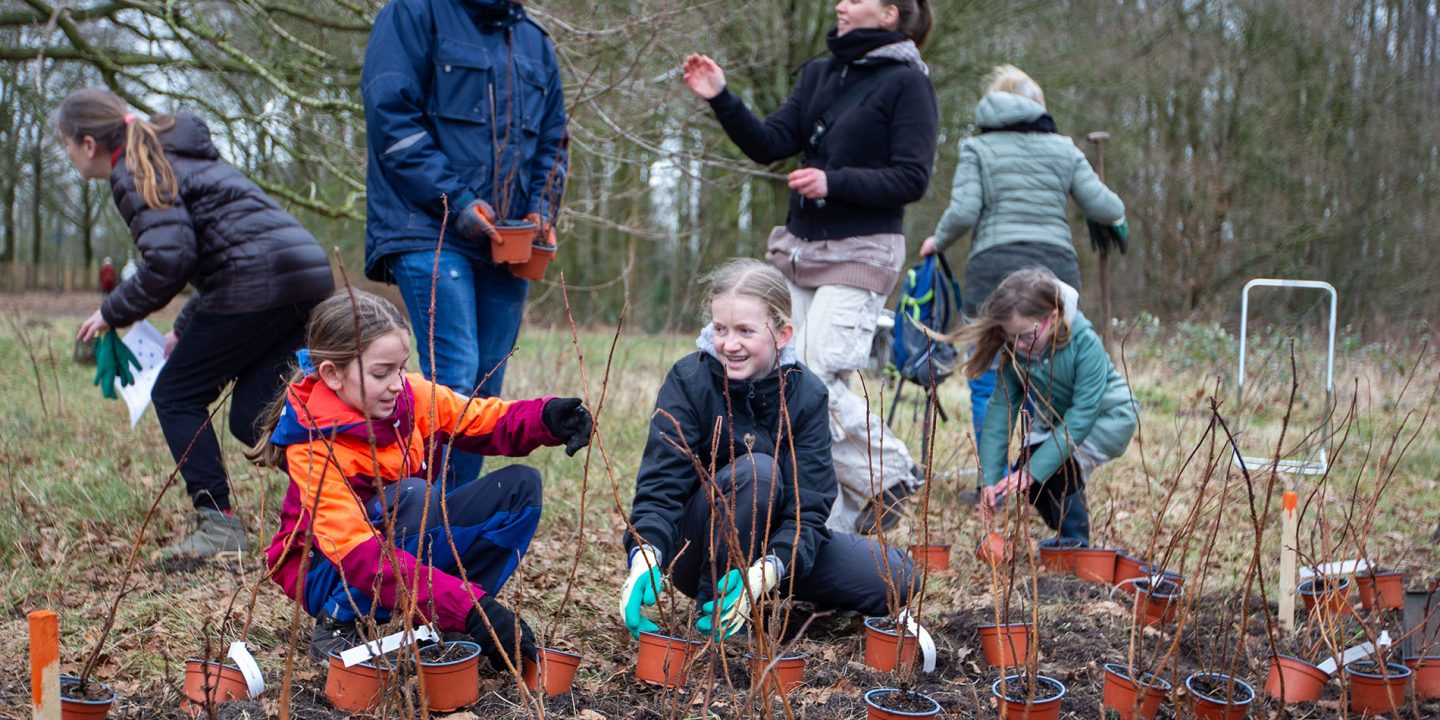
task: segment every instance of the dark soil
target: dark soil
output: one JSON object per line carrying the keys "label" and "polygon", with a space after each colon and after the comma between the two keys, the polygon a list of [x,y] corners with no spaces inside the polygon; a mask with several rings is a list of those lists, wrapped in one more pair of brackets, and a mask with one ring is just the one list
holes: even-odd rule
{"label": "dark soil", "polygon": [[102,701],[114,697],[113,691],[100,683],[92,681],[81,687],[78,680],[62,679],[61,688],[61,694],[63,698],[88,702]]}
{"label": "dark soil", "polygon": [[463,660],[471,656],[474,652],[474,647],[452,643],[441,644],[431,645],[420,649],[419,653],[422,663],[431,664],[443,664]]}
{"label": "dark soil", "polygon": [[880,693],[870,698],[873,703],[882,708],[896,712],[913,713],[921,713],[934,709],[935,703],[930,698],[912,691],[899,690],[887,693]]}
{"label": "dark soil", "polygon": [[[1008,676],[1004,687],[1005,699],[1010,702],[1025,703],[1030,696],[1030,678],[1023,676]],[[1044,702],[1059,696],[1063,689],[1060,684],[1046,677],[1035,677],[1033,702]]]}
{"label": "dark soil", "polygon": [[1222,702],[1244,703],[1248,700],[1253,700],[1253,695],[1242,685],[1228,681],[1219,677],[1208,677],[1206,678],[1198,678],[1189,684],[1195,691],[1211,699]]}

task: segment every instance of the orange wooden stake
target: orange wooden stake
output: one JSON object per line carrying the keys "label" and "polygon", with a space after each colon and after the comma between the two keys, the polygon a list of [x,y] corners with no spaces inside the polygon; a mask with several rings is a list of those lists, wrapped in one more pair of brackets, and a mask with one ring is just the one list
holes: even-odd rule
{"label": "orange wooden stake", "polygon": [[1282,510],[1282,528],[1279,587],[1278,592],[1278,620],[1281,627],[1286,633],[1293,632],[1295,625],[1295,592],[1297,565],[1298,527],[1298,494],[1294,491],[1287,491],[1283,493]]}
{"label": "orange wooden stake", "polygon": [[61,720],[61,710],[59,655],[58,616],[52,611],[42,610],[29,613],[30,658],[33,713],[34,720]]}

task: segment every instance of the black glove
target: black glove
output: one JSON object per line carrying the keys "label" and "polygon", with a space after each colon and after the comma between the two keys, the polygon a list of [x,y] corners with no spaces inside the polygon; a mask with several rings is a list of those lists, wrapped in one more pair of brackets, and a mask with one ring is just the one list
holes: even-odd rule
{"label": "black glove", "polygon": [[1112,250],[1117,249],[1123,254],[1128,251],[1128,222],[1124,218],[1111,225],[1102,225],[1089,220],[1086,221],[1092,247],[1098,253],[1107,254]]}
{"label": "black glove", "polygon": [[567,455],[573,456],[582,448],[589,444],[589,439],[594,425],[592,417],[579,398],[556,398],[547,402],[542,411],[542,420],[552,435],[564,442]]}
{"label": "black glove", "polygon": [[458,234],[465,239],[473,240],[481,238],[494,238],[498,236],[498,232],[495,227],[495,212],[488,202],[478,199],[474,199],[464,206],[454,220],[455,228]]}
{"label": "black glove", "polygon": [[[523,660],[513,655],[518,645],[520,654],[524,660],[535,662],[538,654],[532,631],[525,621],[488,594],[479,599],[478,603],[484,614],[484,618],[477,609],[472,609],[467,620],[466,633],[484,649],[484,654],[495,669],[501,672],[507,672],[505,661],[506,657],[517,667],[523,669]],[[486,619],[500,643],[497,647],[485,623]],[[516,637],[517,624],[519,632],[518,642]]]}

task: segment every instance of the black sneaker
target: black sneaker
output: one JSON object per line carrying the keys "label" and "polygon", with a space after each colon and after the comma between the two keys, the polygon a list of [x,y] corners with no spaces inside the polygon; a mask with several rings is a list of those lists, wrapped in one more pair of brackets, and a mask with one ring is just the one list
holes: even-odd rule
{"label": "black sneaker", "polygon": [[[913,489],[907,482],[900,482],[883,492],[880,497],[871,499],[860,521],[861,534],[868,535],[877,534],[882,529],[887,531],[896,527],[905,515],[905,501],[912,495]],[[878,513],[880,521],[878,527],[875,520]]]}
{"label": "black sneaker", "polygon": [[362,639],[354,621],[343,622],[334,619],[324,610],[317,616],[308,651],[308,655],[312,662],[319,664],[327,663],[329,655],[346,650],[361,644]]}

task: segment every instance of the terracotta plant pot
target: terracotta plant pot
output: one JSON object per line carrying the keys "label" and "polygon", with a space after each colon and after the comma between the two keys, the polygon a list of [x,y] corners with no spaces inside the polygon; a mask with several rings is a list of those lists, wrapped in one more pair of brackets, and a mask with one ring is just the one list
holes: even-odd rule
{"label": "terracotta plant pot", "polygon": [[909,553],[917,565],[924,568],[930,572],[943,572],[949,568],[950,560],[951,544],[929,544],[927,545],[912,545],[909,549]]}
{"label": "terracotta plant pot", "polygon": [[390,670],[368,663],[363,663],[347,668],[337,653],[329,656],[329,667],[325,690],[326,696],[336,709],[349,712],[356,712],[368,710],[377,706],[384,695],[385,688],[390,679]]}
{"label": "terracotta plant pot", "polygon": [[885,617],[871,617],[863,621],[867,629],[864,654],[866,665],[881,672],[891,672],[901,665],[914,666],[919,653],[918,639],[908,632],[904,633],[903,640],[893,627],[893,618]]}
{"label": "terracotta plant pot", "polygon": [[532,281],[536,281],[542,279],[557,253],[557,246],[546,242],[536,242],[532,244],[529,260],[521,263],[514,263],[509,265],[510,272],[517,277]]}
{"label": "terracotta plant pot", "polygon": [[976,558],[986,565],[999,565],[1007,563],[1011,560],[1011,552],[1005,537],[997,531],[991,531],[976,548]]}
{"label": "terracotta plant pot", "polygon": [[1183,598],[1185,588],[1166,578],[1156,583],[1154,577],[1143,577],[1132,582],[1135,589],[1135,606],[1145,625],[1156,626],[1174,622],[1179,607]]}
{"label": "terracotta plant pot", "polygon": [[1134,592],[1133,585],[1126,582],[1140,578],[1145,575],[1142,569],[1147,563],[1142,559],[1122,552],[1117,554],[1114,578],[1114,583],[1132,593]]}
{"label": "terracotta plant pot", "polygon": [[184,699],[181,704],[181,709],[193,718],[205,713],[207,704],[218,704],[231,701],[241,701],[249,699],[249,685],[239,667],[194,658],[186,659],[183,686]]}
{"label": "terracotta plant pot", "polygon": [[[868,691],[862,698],[867,707],[868,720],[903,720],[913,718],[929,718],[939,716],[942,709],[938,702],[928,696],[919,693],[893,688],[882,688]],[[891,703],[900,706],[893,708]]]}
{"label": "terracotta plant pot", "polygon": [[90,684],[90,698],[71,697],[67,694],[76,692],[81,680],[76,676],[62,675],[60,683],[61,687],[61,720],[99,720],[107,717],[116,696],[111,687],[92,680]]}
{"label": "terracotta plant pot", "polygon": [[1034,698],[1029,698],[1029,678],[1019,674],[1010,674],[1003,678],[1004,688],[1002,692],[1002,680],[996,680],[992,686],[992,693],[999,703],[999,717],[1009,720],[1058,720],[1061,708],[1061,703],[1067,691],[1064,685],[1059,681],[1045,676],[1035,675]]}
{"label": "terracotta plant pot", "polygon": [[1163,568],[1156,565],[1146,563],[1139,568],[1143,577],[1154,577],[1159,576],[1177,585],[1181,586],[1185,586],[1185,578],[1181,573]]}
{"label": "terracotta plant pot", "polygon": [[1002,625],[979,625],[979,631],[983,654],[987,662],[996,667],[1005,668],[1023,665],[1027,662],[1031,642],[1032,630],[1030,624],[1021,622]]}
{"label": "terracotta plant pot", "polygon": [[[420,671],[423,675],[427,706],[431,711],[449,712],[475,704],[479,700],[480,692],[478,668],[480,646],[474,642],[458,641],[423,648],[420,652]],[[428,660],[426,656],[435,657],[443,651],[449,658],[442,660]]]}
{"label": "terracotta plant pot", "polygon": [[1356,575],[1356,583],[1362,606],[1367,610],[1373,610],[1377,608],[1393,610],[1403,610],[1405,597],[1404,580],[1404,573],[1396,571],[1390,572],[1377,572],[1372,575],[1368,573]]}
{"label": "terracotta plant pot", "polygon": [[1074,573],[1073,551],[1084,546],[1083,542],[1074,538],[1066,538],[1054,537],[1040,540],[1037,544],[1042,565],[1048,570],[1059,573]]}
{"label": "terracotta plant pot", "polygon": [[782,656],[766,674],[766,670],[771,664],[770,658],[747,654],[750,664],[752,689],[761,687],[762,681],[766,692],[772,694],[787,695],[803,683],[806,660],[806,655],[804,653]]}
{"label": "terracotta plant pot", "polygon": [[1291,656],[1278,655],[1271,658],[1270,668],[1265,687],[1266,692],[1283,703],[1313,702],[1319,699],[1330,676],[1315,665]]}
{"label": "terracotta plant pot", "polygon": [[1256,697],[1255,691],[1248,683],[1221,673],[1202,673],[1194,673],[1186,679],[1185,684],[1196,717],[1202,720],[1239,720],[1246,717]]}
{"label": "terracotta plant pot", "polygon": [[1334,616],[1353,613],[1349,598],[1351,583],[1349,578],[1329,577],[1327,578],[1313,578],[1300,583],[1296,591],[1301,596],[1308,611],[1321,613],[1325,615]]}
{"label": "terracotta plant pot", "polygon": [[543,676],[546,695],[559,695],[571,692],[575,675],[581,660],[579,655],[548,648],[539,648],[539,663],[527,663],[524,674],[525,683],[528,689],[533,692],[537,690],[541,676]]}
{"label": "terracotta plant pot", "polygon": [[1071,551],[1076,576],[1083,581],[1108,585],[1114,582],[1118,553],[1115,549],[1082,548]]}
{"label": "terracotta plant pot", "polygon": [[642,681],[673,688],[684,686],[692,659],[702,646],[698,642],[646,632],[641,632],[640,645],[636,668],[636,678]]}
{"label": "terracotta plant pot", "polygon": [[492,261],[496,263],[524,263],[530,260],[533,244],[544,241],[539,237],[539,228],[533,223],[525,221],[508,221],[496,227],[498,237],[491,238]]}
{"label": "terracotta plant pot", "polygon": [[[1104,707],[1117,713],[1121,720],[1149,720],[1155,717],[1162,702],[1172,689],[1172,683],[1150,673],[1140,673],[1140,679],[1137,684],[1129,670],[1123,663],[1108,663],[1103,666],[1105,677],[1103,692]],[[1139,689],[1143,687],[1144,691],[1143,699],[1139,699],[1137,708]]]}
{"label": "terracotta plant pot", "polygon": [[1405,706],[1406,686],[1412,674],[1411,669],[1399,663],[1386,663],[1383,667],[1372,660],[1363,660],[1350,663],[1344,669],[1349,681],[1349,706],[1352,713],[1359,715],[1377,715],[1394,713]]}
{"label": "terracotta plant pot", "polygon": [[1417,698],[1421,700],[1440,698],[1440,656],[1430,656],[1426,657],[1405,657],[1404,664],[1411,669],[1414,680],[1413,687]]}

